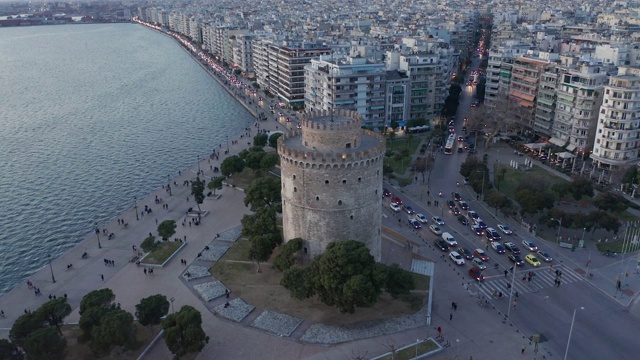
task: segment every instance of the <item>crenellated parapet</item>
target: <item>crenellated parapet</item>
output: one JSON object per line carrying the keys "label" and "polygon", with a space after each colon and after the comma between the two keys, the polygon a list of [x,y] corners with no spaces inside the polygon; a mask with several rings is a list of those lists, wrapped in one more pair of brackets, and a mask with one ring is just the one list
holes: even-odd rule
{"label": "crenellated parapet", "polygon": [[358,112],[349,110],[338,109],[333,111],[332,115],[330,111],[322,110],[316,110],[305,113],[301,121],[301,127],[310,129],[326,131],[351,131],[361,129],[363,120],[362,117]]}

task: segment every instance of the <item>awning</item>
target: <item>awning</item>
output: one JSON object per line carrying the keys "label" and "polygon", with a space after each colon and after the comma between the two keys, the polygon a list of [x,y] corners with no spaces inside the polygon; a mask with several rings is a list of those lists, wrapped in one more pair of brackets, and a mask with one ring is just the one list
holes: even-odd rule
{"label": "awning", "polygon": [[536,96],[522,92],[521,91],[511,90],[509,94],[518,98],[524,99],[528,101],[532,101],[536,98],[534,97]]}
{"label": "awning", "polygon": [[549,144],[545,143],[531,143],[524,145],[524,146],[531,149],[540,149],[544,148]]}
{"label": "awning", "polygon": [[548,142],[553,144],[557,146],[563,146],[565,145],[565,141],[558,138],[552,137],[548,140]]}
{"label": "awning", "polygon": [[569,152],[561,152],[556,154],[558,158],[563,159],[570,159],[575,157],[575,155],[574,155]]}
{"label": "awning", "polygon": [[576,146],[577,145],[571,144],[570,144],[566,146],[566,149],[571,152],[575,150]]}

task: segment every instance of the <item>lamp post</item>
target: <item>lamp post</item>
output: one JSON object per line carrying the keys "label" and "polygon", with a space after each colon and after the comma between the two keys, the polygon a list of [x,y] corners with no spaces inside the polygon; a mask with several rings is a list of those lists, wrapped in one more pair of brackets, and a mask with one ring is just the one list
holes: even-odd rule
{"label": "lamp post", "polygon": [[172,313],[175,313],[174,309],[174,305],[173,304],[175,299],[176,298],[172,297],[170,299],[172,311]]}
{"label": "lamp post", "polygon": [[227,150],[227,155],[229,151],[229,144],[228,135],[226,135]]}
{"label": "lamp post", "polygon": [[583,307],[578,308],[574,309],[573,314],[572,320],[570,328],[569,336],[567,341],[566,352],[565,350],[564,360],[566,360],[568,355],[569,348],[574,324],[576,315],[576,313],[578,309],[582,310],[586,309]]}
{"label": "lamp post", "polygon": [[513,273],[512,277],[511,286],[509,289],[509,300],[506,319],[509,319],[512,301],[513,294],[515,287],[515,277],[517,269],[517,264],[514,263],[513,268]]}
{"label": "lamp post", "polygon": [[139,216],[137,210],[137,197],[134,196],[134,207],[136,215],[136,220],[139,220]]}
{"label": "lamp post", "polygon": [[550,219],[558,222],[559,225],[556,239],[559,241],[560,237],[560,234],[561,226],[563,218],[558,219],[552,218]]}
{"label": "lamp post", "polygon": [[199,157],[197,154],[196,158],[198,166],[198,176],[199,176],[201,171],[200,166],[200,162]]}
{"label": "lamp post", "polygon": [[95,232],[97,237],[99,249],[103,248],[101,246],[99,233],[100,233],[97,222],[94,222]]}
{"label": "lamp post", "polygon": [[51,261],[51,256],[49,253],[48,258],[48,260],[50,268],[52,280],[52,283],[56,283],[56,282],[53,271]]}

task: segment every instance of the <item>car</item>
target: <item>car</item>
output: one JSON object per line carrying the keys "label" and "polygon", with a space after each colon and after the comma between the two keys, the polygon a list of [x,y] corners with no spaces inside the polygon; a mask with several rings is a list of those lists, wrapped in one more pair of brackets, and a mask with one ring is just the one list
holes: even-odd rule
{"label": "car", "polygon": [[553,259],[551,255],[547,252],[543,250],[539,250],[537,253],[538,256],[546,262],[551,262]]}
{"label": "car", "polygon": [[474,211],[470,210],[467,212],[467,216],[472,220],[479,219],[479,217],[477,213]]}
{"label": "car", "polygon": [[414,211],[411,206],[406,205],[402,205],[402,210],[406,212],[408,214],[413,214],[414,212]]}
{"label": "car", "polygon": [[416,220],[412,218],[409,218],[408,221],[411,226],[415,229],[420,229],[422,227],[420,223]]}
{"label": "car", "polygon": [[468,203],[465,201],[460,201],[459,204],[460,208],[465,211],[469,209]]}
{"label": "car", "polygon": [[483,261],[487,261],[489,260],[489,256],[487,255],[485,251],[479,248],[476,248],[474,251],[474,256],[482,260]]}
{"label": "car", "polygon": [[401,208],[398,204],[391,202],[393,203],[389,203],[391,204],[389,205],[391,209],[395,212],[399,212],[401,209]]}
{"label": "car", "polygon": [[414,215],[415,220],[419,221],[421,223],[427,223],[428,221],[424,214],[420,214],[422,213],[418,213]]}
{"label": "car", "polygon": [[467,131],[467,127],[465,126],[464,126],[460,129],[464,132],[466,132]]}
{"label": "car", "polygon": [[387,197],[392,195],[391,194],[391,193],[388,189],[384,188],[383,189],[383,196]]}
{"label": "car", "polygon": [[539,267],[541,264],[540,262],[535,255],[531,254],[529,254],[525,256],[525,260],[530,264],[535,267]]}
{"label": "car", "polygon": [[441,235],[444,241],[446,241],[449,245],[450,246],[457,246],[458,244],[454,237],[448,232],[443,232],[443,234]]}
{"label": "car", "polygon": [[537,251],[538,249],[538,248],[532,241],[528,240],[523,240],[522,243],[523,246],[527,249],[533,252]]}
{"label": "car", "polygon": [[520,256],[516,254],[510,254],[508,257],[511,261],[515,263],[515,265],[519,266],[523,266],[524,264],[524,262]]}
{"label": "car", "polygon": [[478,222],[477,220],[477,224],[480,228],[484,230],[485,229],[488,227],[485,222],[480,219]]}
{"label": "car", "polygon": [[479,258],[478,257],[474,257],[472,260],[472,266],[473,266],[481,270],[483,270],[487,269],[487,267],[483,261]]}
{"label": "car", "polygon": [[459,215],[460,213],[460,209],[457,207],[453,207],[455,208],[451,209],[452,214],[455,215]]}
{"label": "car", "polygon": [[461,136],[458,136],[457,139],[458,142],[463,142],[464,140],[465,139]]}
{"label": "car", "polygon": [[463,247],[459,247],[458,249],[457,247],[457,252],[467,259],[472,259],[473,257],[473,253],[468,249]]}
{"label": "car", "polygon": [[463,225],[468,225],[468,221],[466,217],[462,215],[459,215],[457,218],[459,222]]}
{"label": "car", "polygon": [[432,221],[436,223],[438,225],[445,225],[445,223],[441,218],[437,216],[433,216],[432,219]]}
{"label": "car", "polygon": [[506,249],[510,251],[514,254],[520,254],[521,252],[519,248],[512,242],[505,242],[503,245]]}
{"label": "car", "polygon": [[465,263],[465,261],[461,255],[456,251],[451,251],[449,254],[449,258],[457,265],[464,265]]}
{"label": "car", "polygon": [[399,204],[397,205],[402,205],[403,202],[402,201],[398,196],[392,196],[391,198],[391,202],[394,203]]}
{"label": "car", "polygon": [[493,241],[500,241],[501,239],[501,237],[496,230],[490,227],[489,227],[485,229],[485,233],[488,240]]}
{"label": "car", "polygon": [[482,229],[477,225],[473,224],[475,225],[471,225],[471,230],[477,235],[481,236],[483,233]]}
{"label": "car", "polygon": [[448,251],[449,249],[449,247],[447,243],[443,240],[439,238],[434,239],[434,241],[436,248],[438,248],[442,251]]}
{"label": "car", "polygon": [[495,242],[491,242],[491,247],[499,254],[504,254],[506,250],[505,249],[501,244],[500,242],[494,241]]}
{"label": "car", "polygon": [[430,231],[436,235],[442,235],[442,231],[438,226],[434,225],[430,225],[429,228]]}
{"label": "car", "polygon": [[497,226],[503,233],[507,235],[511,235],[513,232],[509,227],[508,225],[504,224],[498,224]]}
{"label": "car", "polygon": [[478,281],[483,281],[484,279],[484,275],[482,274],[482,270],[479,269],[475,267],[471,267],[468,271],[469,275],[473,278]]}
{"label": "car", "polygon": [[453,209],[456,205],[454,201],[452,200],[450,200],[447,202],[450,209]]}
{"label": "car", "polygon": [[454,200],[458,202],[462,200],[460,194],[456,192],[452,194],[454,195],[453,196]]}

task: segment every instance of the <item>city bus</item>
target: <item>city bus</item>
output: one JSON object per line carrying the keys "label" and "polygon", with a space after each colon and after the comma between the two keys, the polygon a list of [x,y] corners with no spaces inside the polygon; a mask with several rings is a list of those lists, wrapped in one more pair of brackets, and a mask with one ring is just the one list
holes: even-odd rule
{"label": "city bus", "polygon": [[454,134],[450,134],[447,140],[444,150],[444,154],[450,155],[453,151],[453,147],[455,142],[455,136]]}

